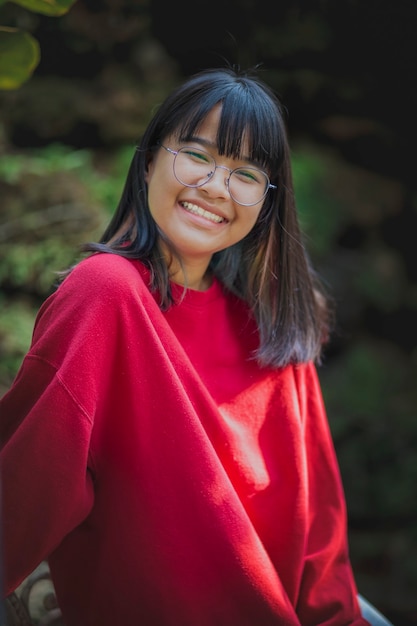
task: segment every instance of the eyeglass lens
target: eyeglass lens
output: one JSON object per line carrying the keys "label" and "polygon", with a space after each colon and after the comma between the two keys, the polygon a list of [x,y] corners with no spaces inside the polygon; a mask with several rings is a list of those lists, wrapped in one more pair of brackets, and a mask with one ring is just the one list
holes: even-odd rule
{"label": "eyeglass lens", "polygon": [[[208,153],[199,149],[185,147],[179,150],[176,155],[174,161],[174,173],[179,182],[187,186],[194,187],[198,187],[207,183],[213,176],[216,170],[216,163],[213,157]],[[233,170],[228,177],[228,187],[230,195],[234,201],[240,204],[250,206],[258,203],[265,197],[269,184],[269,180],[266,174],[257,168],[247,166]]]}

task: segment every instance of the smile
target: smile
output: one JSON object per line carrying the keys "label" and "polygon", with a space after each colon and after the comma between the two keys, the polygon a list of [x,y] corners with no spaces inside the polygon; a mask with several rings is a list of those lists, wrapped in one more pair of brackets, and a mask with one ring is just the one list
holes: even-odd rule
{"label": "smile", "polygon": [[213,222],[217,223],[226,222],[225,218],[221,217],[202,208],[194,204],[187,202],[181,202],[181,204],[185,210],[191,213],[205,218]]}

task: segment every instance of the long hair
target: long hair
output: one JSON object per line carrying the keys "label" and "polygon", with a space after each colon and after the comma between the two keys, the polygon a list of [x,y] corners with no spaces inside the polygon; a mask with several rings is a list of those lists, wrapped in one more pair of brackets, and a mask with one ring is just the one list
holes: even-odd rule
{"label": "long hair", "polygon": [[160,248],[161,240],[175,255],[175,250],[154,222],[148,207],[145,174],[150,155],[167,136],[174,134],[182,141],[188,141],[216,104],[221,103],[221,114],[217,136],[217,149],[219,154],[241,159],[243,152],[266,170],[277,189],[268,192],[255,226],[242,241],[213,255],[210,269],[226,288],[247,302],[258,325],[260,341],[256,356],[260,364],[277,367],[289,364],[320,360],[323,344],[328,332],[328,320],[326,299],[310,262],[302,240],[294,198],[289,148],[282,107],[274,92],[253,73],[226,68],[203,71],[193,76],[175,90],[160,106],[149,124],[133,157],[118,207],[100,242],[87,244],[83,249],[92,252],[109,252],[141,260],[151,271],[151,289],[159,292],[161,309],[166,309],[173,304],[169,278],[169,269]]}

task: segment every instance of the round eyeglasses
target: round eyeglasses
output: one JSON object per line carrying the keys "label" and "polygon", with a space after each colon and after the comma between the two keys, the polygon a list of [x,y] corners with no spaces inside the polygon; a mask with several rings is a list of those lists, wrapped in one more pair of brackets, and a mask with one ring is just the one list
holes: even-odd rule
{"label": "round eyeglasses", "polygon": [[218,169],[225,169],[229,174],[225,182],[231,198],[237,203],[244,206],[252,206],[261,202],[265,197],[269,189],[276,189],[276,186],[271,184],[268,175],[258,168],[249,166],[231,169],[221,165],[217,165],[215,159],[207,152],[198,148],[190,147],[183,147],[176,151],[161,144],[159,145],[174,156],[173,169],[175,178],[182,184],[188,187],[200,187],[208,183]]}

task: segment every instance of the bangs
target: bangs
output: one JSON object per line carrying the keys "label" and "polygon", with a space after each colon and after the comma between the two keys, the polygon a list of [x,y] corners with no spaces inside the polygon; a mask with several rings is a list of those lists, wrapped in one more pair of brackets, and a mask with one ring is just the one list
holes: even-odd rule
{"label": "bangs", "polygon": [[211,81],[204,94],[201,89],[194,99],[190,93],[187,102],[183,100],[181,106],[165,126],[165,135],[174,134],[182,142],[191,141],[209,113],[217,105],[222,106],[216,141],[219,154],[238,159],[247,158],[270,172],[272,179],[284,161],[285,130],[279,103],[261,87],[252,81],[242,81],[220,85],[216,88]]}
{"label": "bangs", "polygon": [[217,145],[219,153],[230,157],[239,158],[246,156],[252,161],[267,169],[271,172],[275,171],[281,165],[284,155],[283,144],[283,129],[277,117],[277,109],[263,98],[255,98],[253,93],[239,93],[240,99],[234,94],[228,94],[222,102],[222,108],[217,137]]}

